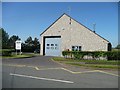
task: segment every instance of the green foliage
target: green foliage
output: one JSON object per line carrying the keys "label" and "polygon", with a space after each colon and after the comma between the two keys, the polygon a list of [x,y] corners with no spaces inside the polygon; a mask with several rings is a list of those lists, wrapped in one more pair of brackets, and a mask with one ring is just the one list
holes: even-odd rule
{"label": "green foliage", "polygon": [[[20,40],[19,36],[13,35],[9,38],[8,32],[7,34],[6,31],[2,28],[0,28],[0,43],[2,43],[2,46],[0,46],[1,47],[3,48],[1,49],[15,49],[15,42],[16,40]],[[35,39],[33,41],[31,36],[29,36],[25,41],[25,43],[22,43],[21,47],[22,45],[22,52],[30,52],[39,51],[40,48],[40,44],[37,38],[33,38]],[[5,52],[6,53],[8,52],[6,51],[4,52],[3,50],[3,56]],[[9,50],[8,53],[10,52]]]}
{"label": "green foliage", "polygon": [[93,51],[95,52],[89,51],[63,51],[62,53],[64,57],[68,57],[68,56],[75,59],[83,59],[83,58],[85,55],[90,56],[92,56],[93,60],[94,59],[102,57],[107,57],[109,61],[110,60],[120,60],[120,51],[107,51],[109,52],[103,51]]}
{"label": "green foliage", "polygon": [[25,41],[25,43],[22,43],[22,52],[30,52],[39,51],[40,47],[40,44],[37,38],[35,37],[33,41],[31,36],[29,36]]}
{"label": "green foliage", "polygon": [[63,51],[62,54],[64,56],[68,55],[68,51]]}
{"label": "green foliage", "polygon": [[2,38],[2,42],[1,40],[2,44],[2,47],[3,49],[8,48],[8,44],[9,36],[7,32],[2,28],[0,28],[0,35],[3,35],[1,36]]}
{"label": "green foliage", "polygon": [[33,44],[33,41],[31,36],[29,36],[25,41],[26,44],[30,46],[34,45]]}
{"label": "green foliage", "polygon": [[82,64],[71,62],[73,63],[69,62],[65,63],[68,64],[69,64],[77,66],[82,66],[86,67],[99,68],[104,68],[108,69],[106,68],[111,69],[116,69],[120,68],[118,65],[106,65],[102,64],[104,65],[100,64]]}
{"label": "green foliage", "polygon": [[84,53],[82,52],[77,51],[73,51],[72,53],[75,59],[82,59],[84,55]]}
{"label": "green foliage", "polygon": [[120,51],[113,51],[111,52],[107,52],[108,60],[120,60]]}
{"label": "green foliage", "polygon": [[61,57],[55,57],[51,59],[54,59],[52,60],[63,62],[76,63],[80,64],[80,62],[85,62],[82,64],[97,64],[110,65],[118,65],[119,64],[120,66],[120,61],[110,60],[112,61],[108,60],[77,60],[77,61],[73,59],[70,59],[66,58],[68,59]]}
{"label": "green foliage", "polygon": [[15,47],[15,42],[16,40],[20,40],[19,36],[14,35],[9,38],[9,36],[7,32],[2,28],[0,28],[0,42],[2,42],[2,49],[14,49]]}
{"label": "green foliage", "polygon": [[21,40],[19,37],[19,36],[14,35],[10,37],[8,41],[8,44],[11,49],[15,49],[15,41],[17,40]]}
{"label": "green foliage", "polygon": [[3,49],[2,52],[2,56],[11,56],[13,51],[15,50],[9,49]]}

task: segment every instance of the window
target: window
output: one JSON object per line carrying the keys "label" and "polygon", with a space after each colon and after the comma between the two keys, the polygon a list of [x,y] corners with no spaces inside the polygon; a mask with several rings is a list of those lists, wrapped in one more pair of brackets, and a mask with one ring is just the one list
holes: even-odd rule
{"label": "window", "polygon": [[58,48],[59,47],[55,47],[56,51]]}
{"label": "window", "polygon": [[81,46],[79,46],[79,51],[81,51]]}
{"label": "window", "polygon": [[81,46],[72,46],[72,51],[81,51]]}
{"label": "window", "polygon": [[55,44],[55,46],[58,46],[58,44]]}
{"label": "window", "polygon": [[46,45],[49,46],[49,44]]}
{"label": "window", "polygon": [[54,49],[54,47],[51,47],[51,49]]}
{"label": "window", "polygon": [[54,46],[54,44],[51,44],[51,46]]}
{"label": "window", "polygon": [[48,49],[50,49],[50,47],[45,47]]}
{"label": "window", "polygon": [[72,46],[72,51],[74,51],[74,46]]}

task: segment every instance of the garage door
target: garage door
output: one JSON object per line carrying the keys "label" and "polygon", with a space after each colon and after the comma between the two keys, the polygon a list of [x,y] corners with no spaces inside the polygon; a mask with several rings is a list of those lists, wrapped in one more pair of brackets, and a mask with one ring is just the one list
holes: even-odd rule
{"label": "garage door", "polygon": [[61,54],[60,48],[61,38],[45,38],[45,55],[48,56],[60,56]]}

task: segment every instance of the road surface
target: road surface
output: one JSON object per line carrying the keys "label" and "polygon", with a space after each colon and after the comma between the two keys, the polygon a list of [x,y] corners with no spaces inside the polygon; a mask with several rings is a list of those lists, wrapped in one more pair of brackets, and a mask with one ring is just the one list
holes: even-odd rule
{"label": "road surface", "polygon": [[3,59],[2,68],[3,82],[2,84],[3,88],[118,88],[118,77],[117,72],[112,71],[112,72],[100,70],[87,69],[78,67],[65,66],[55,62],[50,59],[53,57],[45,56],[37,56],[37,57],[18,59]]}

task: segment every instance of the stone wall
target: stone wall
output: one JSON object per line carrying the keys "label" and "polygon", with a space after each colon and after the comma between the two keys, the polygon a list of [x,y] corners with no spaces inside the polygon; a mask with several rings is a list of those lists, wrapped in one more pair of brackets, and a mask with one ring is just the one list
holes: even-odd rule
{"label": "stone wall", "polygon": [[[43,36],[61,36],[61,51],[68,49],[71,50],[72,48],[72,46],[80,46],[82,47],[82,51],[107,51],[108,45],[109,42],[106,40],[102,38],[96,34],[92,31],[85,27],[81,24],[72,19],[70,19],[70,17],[65,14],[61,17],[61,18],[56,21],[58,22],[56,22],[42,34],[40,39],[41,47],[41,55],[43,55]],[[70,23],[71,21],[71,25]],[[62,56],[62,53],[61,54]]]}

